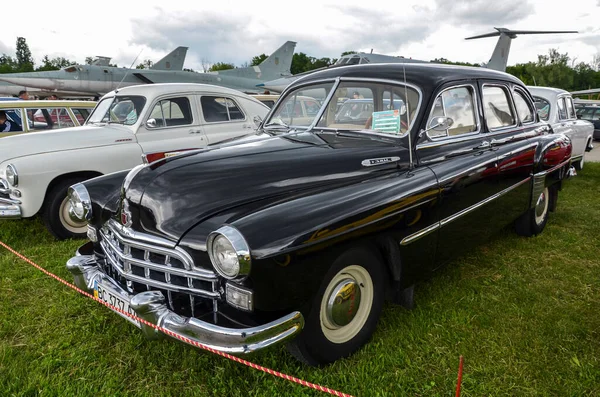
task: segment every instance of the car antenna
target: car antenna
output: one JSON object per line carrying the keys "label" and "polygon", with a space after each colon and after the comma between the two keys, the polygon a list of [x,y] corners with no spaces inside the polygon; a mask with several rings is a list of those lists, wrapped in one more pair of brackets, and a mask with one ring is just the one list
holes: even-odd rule
{"label": "car antenna", "polygon": [[133,66],[133,65],[139,57],[141,54],[143,50],[143,47],[142,49],[138,54],[131,64],[129,69],[127,69],[123,77],[119,83],[120,84],[116,87],[115,92],[116,93],[120,87],[120,86],[126,77],[129,71]]}
{"label": "car antenna", "polygon": [[[408,135],[409,157],[409,171],[413,170],[413,166],[412,143],[410,127],[411,126],[410,119],[410,113],[408,101],[407,87],[405,67],[405,63],[402,63],[403,71],[404,88],[405,94],[405,103],[407,118]],[[392,96],[392,102],[393,100],[393,94]],[[399,113],[399,118],[401,115]]]}

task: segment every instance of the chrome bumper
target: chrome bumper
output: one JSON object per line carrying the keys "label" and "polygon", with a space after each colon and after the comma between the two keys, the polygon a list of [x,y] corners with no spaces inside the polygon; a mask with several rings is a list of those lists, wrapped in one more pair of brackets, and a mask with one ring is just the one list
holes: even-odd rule
{"label": "chrome bumper", "polygon": [[[236,354],[241,353],[248,353],[259,350],[289,339],[297,335],[303,329],[304,321],[302,314],[296,311],[269,323],[255,327],[239,329],[222,327],[190,317],[183,317],[168,309],[165,298],[160,291],[148,291],[132,295],[123,289],[103,272],[97,262],[97,258],[93,255],[83,255],[78,252],[76,256],[68,260],[66,267],[73,274],[76,287],[93,294],[95,282],[109,284],[111,288],[130,299],[130,306],[138,317],[170,331],[181,335],[205,346],[221,352]],[[136,324],[133,319],[128,318],[134,325],[138,326],[148,339],[158,339],[167,335],[145,324]]]}
{"label": "chrome bumper", "polygon": [[20,205],[20,201],[0,197],[0,219],[14,219],[21,218],[22,214]]}

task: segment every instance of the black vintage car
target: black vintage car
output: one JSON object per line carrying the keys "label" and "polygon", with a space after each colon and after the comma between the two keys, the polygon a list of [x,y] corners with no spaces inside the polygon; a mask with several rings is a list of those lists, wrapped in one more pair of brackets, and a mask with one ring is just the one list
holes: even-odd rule
{"label": "black vintage car", "polygon": [[[70,187],[71,216],[89,221],[89,240],[67,264],[78,286],[126,311],[220,351],[247,354],[285,340],[294,356],[311,365],[327,364],[356,351],[372,337],[385,299],[411,306],[413,285],[459,253],[489,238],[497,230],[512,223],[519,235],[532,236],[543,231],[565,179],[574,174],[571,164],[571,142],[562,134],[551,134],[550,126],[539,121],[532,97],[521,81],[507,74],[486,69],[424,64],[378,64],[341,67],[310,74],[291,83],[254,134],[210,147],[162,159],[122,172],[99,177]],[[339,119],[336,106],[357,92],[374,104],[368,120]],[[323,103],[316,116],[292,112],[298,98],[309,96]],[[132,320],[149,337],[159,337],[158,331]]]}

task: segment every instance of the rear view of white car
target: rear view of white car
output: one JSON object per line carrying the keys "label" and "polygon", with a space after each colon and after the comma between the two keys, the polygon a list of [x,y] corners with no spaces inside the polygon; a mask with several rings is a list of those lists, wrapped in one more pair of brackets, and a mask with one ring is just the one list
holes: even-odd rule
{"label": "rear view of white car", "polygon": [[578,119],[571,94],[567,91],[560,89],[548,87],[527,86],[534,99],[540,119],[551,124],[553,130],[557,133],[563,133],[571,139],[573,148],[572,159],[573,165],[579,170],[583,169],[585,160],[585,153],[593,148],[592,142],[593,138],[594,128],[593,124],[587,121]]}
{"label": "rear view of white car", "polygon": [[70,209],[66,195],[69,186],[91,178],[113,172],[130,169],[142,162],[142,154],[199,148],[253,132],[257,122],[265,118],[269,108],[258,100],[238,91],[214,85],[173,83],[169,84],[152,84],[126,87],[106,94],[99,102],[83,126],[3,138],[0,148],[0,218],[28,218],[40,214],[51,233],[59,239],[85,236],[86,225],[73,219],[69,214]]}

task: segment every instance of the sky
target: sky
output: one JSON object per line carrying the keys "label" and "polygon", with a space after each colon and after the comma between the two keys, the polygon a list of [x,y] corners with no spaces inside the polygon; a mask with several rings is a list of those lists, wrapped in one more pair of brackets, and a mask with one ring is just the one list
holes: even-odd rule
{"label": "sky", "polygon": [[310,56],[336,58],[344,51],[355,50],[427,60],[443,57],[450,60],[477,63],[488,62],[498,37],[473,40],[464,40],[470,36],[492,32],[494,26],[523,30],[578,30],[579,34],[523,35],[513,40],[507,65],[537,60],[537,54],[547,54],[551,47],[569,55],[574,62],[592,62],[593,56],[600,53],[600,0],[543,1],[539,0],[410,0],[380,3],[373,7],[363,0],[306,0],[301,2],[249,1],[193,2],[182,0],[136,2],[105,0],[80,7],[37,0],[30,2],[35,11],[4,19],[0,31],[0,54],[14,55],[17,36],[24,36],[38,65],[43,56],[63,57],[82,64],[87,56],[107,56],[120,66],[136,65],[147,59],[155,62],[178,46],[190,47],[183,67],[201,71],[203,63],[228,62],[239,66],[261,53],[269,54],[288,40],[297,42],[295,52],[303,52]]}

